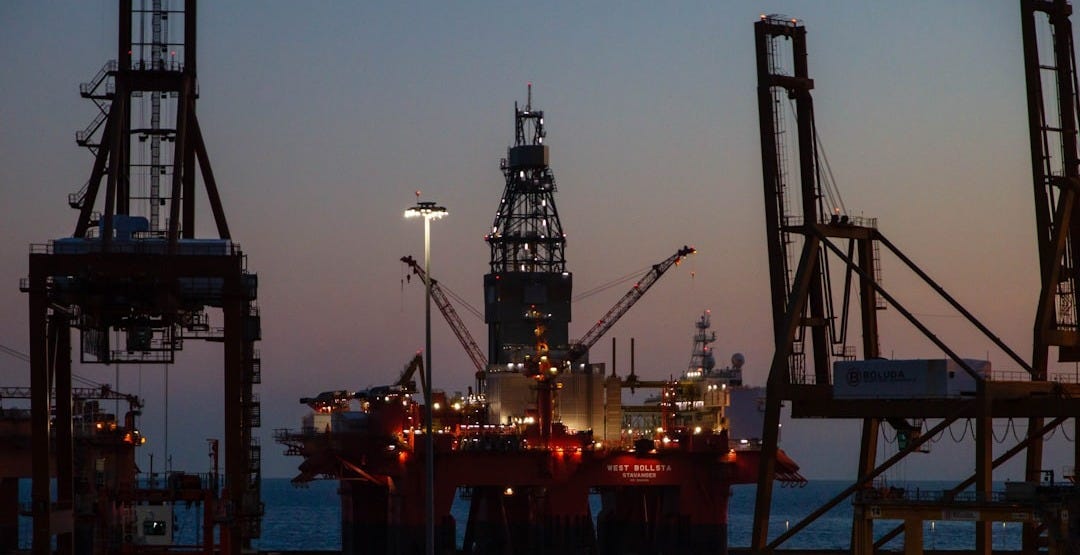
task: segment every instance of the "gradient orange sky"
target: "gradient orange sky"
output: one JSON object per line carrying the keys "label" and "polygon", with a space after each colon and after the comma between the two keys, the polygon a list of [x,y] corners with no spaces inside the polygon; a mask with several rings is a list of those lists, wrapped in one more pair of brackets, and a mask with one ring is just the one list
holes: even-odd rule
{"label": "gradient orange sky", "polygon": [[[620,338],[620,371],[628,370],[629,337],[637,337],[637,373],[656,379],[680,373],[688,363],[694,322],[704,309],[712,309],[718,361],[745,352],[748,383],[763,384],[772,353],[757,118],[753,23],[762,11],[800,17],[807,26],[818,128],[847,205],[854,215],[877,217],[885,234],[1025,357],[1031,354],[1031,327],[1038,284],[1018,5],[1014,2],[717,2],[521,3],[303,3],[275,2],[204,2],[199,9],[200,120],[231,228],[260,279],[264,476],[291,476],[299,459],[285,458],[269,436],[275,427],[297,427],[306,409],[296,399],[330,389],[358,389],[391,381],[423,342],[423,288],[403,283],[402,255],[422,256],[422,225],[401,218],[416,189],[449,208],[450,217],[434,224],[433,276],[478,306],[489,252],[481,237],[491,225],[504,183],[497,164],[513,138],[513,102],[525,100],[525,82],[534,82],[534,106],[545,110],[552,164],[559,188],[556,199],[568,238],[567,259],[579,292],[659,261],[687,243],[701,252],[668,274],[608,335]],[[93,159],[72,139],[94,116],[94,107],[78,97],[78,86],[115,55],[115,2],[0,2],[0,129],[0,344],[27,352],[27,301],[15,285],[27,272],[27,246],[71,234],[76,217],[65,199],[88,179]],[[220,436],[220,346],[190,344],[170,371],[169,448],[177,468],[205,469],[204,438]],[[782,443],[812,477],[848,477],[854,472],[858,436],[853,425],[801,420],[785,424]],[[1015,369],[888,259],[883,283],[966,357],[990,357],[997,369]],[[148,399],[143,425],[151,440],[139,460],[163,456],[163,371],[151,366],[122,368],[119,387]],[[436,387],[464,391],[474,371],[442,319],[436,315],[433,352]],[[943,356],[888,310],[883,315],[883,353],[899,358]],[[967,475],[973,458],[937,456],[907,462],[894,478]],[[575,304],[571,335],[579,336],[625,291],[621,286]],[[28,385],[27,364],[0,358],[3,385]],[[114,368],[85,367],[81,376],[114,382]],[[593,349],[592,361],[610,361],[607,337]],[[483,323],[462,312],[475,337],[487,337]],[[969,454],[972,446],[948,447],[946,441],[934,449]]]}

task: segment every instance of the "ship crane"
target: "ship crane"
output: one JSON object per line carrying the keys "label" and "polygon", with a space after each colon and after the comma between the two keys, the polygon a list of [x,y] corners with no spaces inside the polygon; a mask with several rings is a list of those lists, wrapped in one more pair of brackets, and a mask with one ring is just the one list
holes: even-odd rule
{"label": "ship crane", "polygon": [[392,385],[404,393],[410,394],[416,392],[416,384],[412,376],[419,376],[422,390],[426,390],[427,386],[423,369],[423,358],[422,353],[418,351],[405,368],[399,379]]}
{"label": "ship crane", "polygon": [[634,305],[656,282],[662,275],[688,255],[696,253],[696,249],[688,246],[682,246],[677,252],[658,264],[653,265],[643,278],[632,287],[580,340],[570,346],[568,358],[572,363],[583,357],[596,342],[630,310]]}
{"label": "ship crane", "polygon": [[[464,348],[468,357],[476,368],[478,373],[484,372],[489,362],[451,304],[448,298],[437,280],[432,279],[430,284],[431,296],[457,338]],[[412,256],[406,256],[399,259],[409,266],[422,282],[427,283],[427,275]]]}
{"label": "ship crane", "polygon": [[[73,399],[84,400],[118,400],[127,402],[132,410],[139,410],[144,406],[142,400],[137,396],[112,390],[107,384],[97,388],[71,388],[71,395]],[[31,388],[25,387],[0,387],[0,399],[31,399]]]}

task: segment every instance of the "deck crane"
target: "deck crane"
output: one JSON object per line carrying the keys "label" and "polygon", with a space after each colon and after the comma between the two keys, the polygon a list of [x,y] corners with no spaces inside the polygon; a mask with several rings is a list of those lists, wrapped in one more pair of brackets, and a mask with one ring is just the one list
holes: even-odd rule
{"label": "deck crane", "polygon": [[[487,359],[470,333],[463,323],[441,287],[438,280],[432,279],[430,284],[432,298],[443,315],[455,335],[464,348],[467,354],[479,373],[485,372],[488,363]],[[426,284],[427,277],[424,271],[412,256],[404,256],[400,260],[409,266],[416,275]]]}
{"label": "deck crane", "polygon": [[[648,272],[578,341],[570,346],[567,357],[570,362],[577,361],[628,311],[663,274],[687,256],[696,253],[696,248],[684,246],[661,262],[652,266]],[[440,286],[437,280],[432,280],[431,285],[432,298],[479,372],[485,372],[487,365],[487,360]],[[409,255],[401,258],[425,284],[426,275],[415,259]]]}
{"label": "deck crane", "polygon": [[653,265],[641,280],[635,283],[631,289],[590,329],[583,335],[581,339],[570,346],[568,357],[569,362],[576,361],[585,355],[589,350],[645,293],[667,270],[681,262],[684,257],[696,253],[696,249],[688,246],[683,246],[677,252],[658,264]]}
{"label": "deck crane", "polygon": [[412,376],[419,376],[422,390],[427,389],[423,369],[423,359],[422,352],[418,351],[405,368],[397,381],[392,385],[405,393],[416,393],[416,384]]}

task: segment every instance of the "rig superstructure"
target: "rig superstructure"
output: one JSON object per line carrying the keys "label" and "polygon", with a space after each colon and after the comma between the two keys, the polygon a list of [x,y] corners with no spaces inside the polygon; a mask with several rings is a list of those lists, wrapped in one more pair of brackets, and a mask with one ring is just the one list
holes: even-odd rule
{"label": "rig superstructure", "polygon": [[533,332],[537,315],[528,312],[533,309],[545,320],[546,340],[551,345],[565,345],[569,342],[568,327],[571,317],[572,274],[567,271],[565,256],[566,239],[555,203],[556,182],[549,164],[549,147],[545,142],[544,111],[532,109],[530,83],[527,103],[523,110],[515,104],[515,141],[500,165],[506,184],[490,233],[484,237],[490,248],[490,271],[484,278],[485,320],[488,325],[488,362],[494,365],[524,362],[534,349],[535,339]]}
{"label": "rig superstructure", "polygon": [[[682,387],[699,397],[684,408],[671,401],[638,408],[622,406],[623,389],[658,387],[664,396],[681,388],[678,381],[649,382],[607,374],[603,364],[588,363],[588,350],[665,272],[695,250],[686,246],[653,267],[579,342],[569,340],[571,277],[564,255],[565,239],[554,202],[555,182],[548,160],[543,113],[532,108],[531,96],[523,109],[515,107],[515,142],[500,165],[507,182],[492,230],[485,238],[491,249],[490,272],[484,276],[485,318],[489,327],[488,360],[475,356],[475,343],[465,330],[454,330],[480,371],[477,389],[453,395],[434,393],[436,550],[470,553],[624,553],[636,550],[670,553],[724,552],[727,539],[726,510],[731,484],[755,482],[759,451],[749,445],[737,450],[729,440],[722,415],[725,397],[719,380],[695,379]],[[426,447],[412,380],[422,362],[418,354],[394,384],[357,392],[328,392],[302,401],[313,409],[300,431],[276,430],[275,437],[292,454],[304,457],[297,483],[319,478],[340,479],[343,553],[412,553],[423,549],[423,461]],[[468,515],[459,547],[458,525],[450,511],[456,495],[469,502]],[[776,480],[801,483],[797,465],[781,453]],[[659,417],[659,424],[630,430],[623,420],[634,411]],[[461,323],[439,288],[436,300],[452,327]],[[601,509],[592,515],[590,493],[599,493]],[[685,418],[691,412],[709,413],[713,418]],[[428,279],[411,259],[405,258],[416,274]],[[695,401],[710,400],[708,411]]]}

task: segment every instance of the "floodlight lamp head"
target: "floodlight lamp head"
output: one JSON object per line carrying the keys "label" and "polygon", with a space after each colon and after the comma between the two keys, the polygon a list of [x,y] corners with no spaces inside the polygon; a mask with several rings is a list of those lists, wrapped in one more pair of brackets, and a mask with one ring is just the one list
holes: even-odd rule
{"label": "floodlight lamp head", "polygon": [[435,202],[423,201],[412,207],[405,210],[404,215],[407,218],[423,217],[427,220],[434,220],[439,219],[448,215],[446,208],[441,206],[437,206]]}

